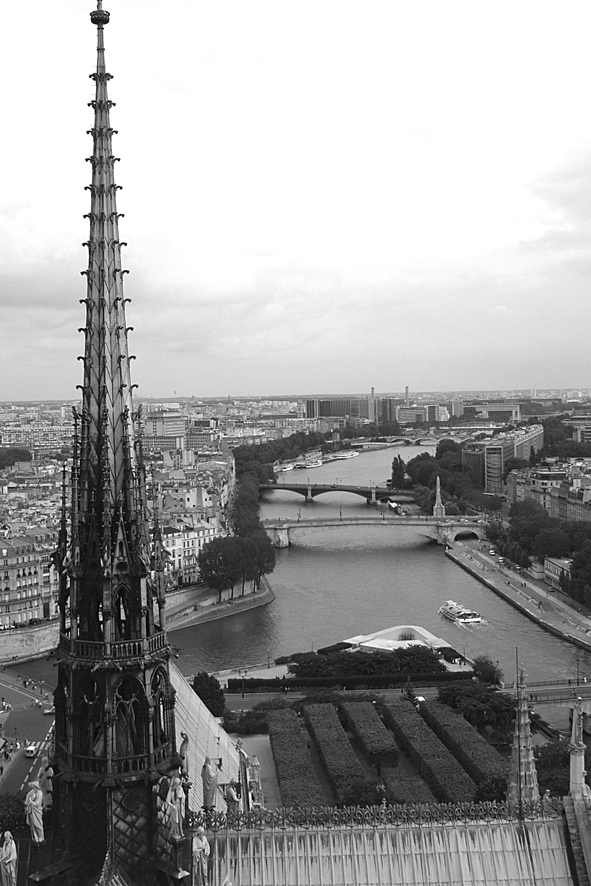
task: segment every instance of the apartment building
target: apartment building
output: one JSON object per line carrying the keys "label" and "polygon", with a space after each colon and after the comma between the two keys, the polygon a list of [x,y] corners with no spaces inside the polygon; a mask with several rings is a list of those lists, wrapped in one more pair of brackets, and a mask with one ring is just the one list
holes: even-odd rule
{"label": "apartment building", "polygon": [[30,529],[0,538],[0,587],[1,593],[0,616],[0,627],[5,628],[15,624],[22,625],[29,624],[30,619],[46,619],[56,615],[59,589],[59,577],[51,558],[57,546],[57,531],[44,529]]}
{"label": "apartment building", "polygon": [[213,525],[201,520],[197,520],[192,523],[180,523],[176,525],[167,525],[162,528],[162,540],[164,547],[170,556],[166,571],[170,587],[180,587],[195,583],[198,579],[199,572],[198,565],[198,555],[205,544],[212,540],[220,534],[219,530]]}
{"label": "apartment building", "polygon": [[535,468],[513,471],[508,475],[506,485],[506,492],[508,500],[512,503],[525,500],[533,500],[550,513],[552,509],[552,497],[551,492],[552,488],[560,486],[567,478],[567,471],[565,467],[560,466],[540,465]]}

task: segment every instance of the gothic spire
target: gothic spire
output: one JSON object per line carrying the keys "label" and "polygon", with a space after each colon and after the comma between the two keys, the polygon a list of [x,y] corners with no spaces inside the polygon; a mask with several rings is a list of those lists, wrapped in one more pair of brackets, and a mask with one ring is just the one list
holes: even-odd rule
{"label": "gothic spire", "polygon": [[108,97],[108,83],[111,78],[105,67],[104,30],[110,15],[98,0],[97,9],[91,12],[91,20],[97,27],[97,69],[91,76],[95,83],[95,98],[90,104],[94,111],[93,127],[88,132],[92,137],[91,169],[89,227],[87,270],[82,272],[87,278],[86,304],[85,338],[80,437],[76,455],[78,482],[72,484],[72,514],[73,518],[71,572],[72,612],[79,616],[72,625],[72,635],[87,639],[123,639],[120,618],[117,631],[106,638],[102,621],[117,609],[117,600],[107,598],[117,570],[131,580],[125,594],[125,634],[138,638],[151,632],[142,622],[139,611],[147,608],[145,588],[140,592],[138,582],[144,584],[149,562],[149,541],[144,473],[134,437],[134,420],[128,339],[123,282],[121,247],[116,195],[119,186],[115,183],[113,141],[110,113],[113,104]]}
{"label": "gothic spire", "polygon": [[517,685],[517,707],[514,736],[507,795],[507,803],[520,806],[526,803],[533,803],[539,801],[539,794],[535,762],[530,725],[530,718],[525,679],[525,671],[522,666],[519,670]]}
{"label": "gothic spire", "polygon": [[129,356],[119,232],[111,122],[104,48],[104,28],[110,19],[100,1],[89,17],[97,29],[97,57],[93,111],[90,199],[86,293],[84,368],[81,412],[75,411],[71,487],[71,527],[68,545],[66,536],[65,499],[56,563],[60,571],[60,638],[57,650],[58,678],[55,692],[54,829],[57,858],[77,857],[74,883],[96,882],[106,856],[127,872],[125,882],[144,884],[147,860],[163,855],[154,842],[160,822],[154,787],[176,763],[174,697],[169,670],[170,651],[164,626],[165,596],[161,562],[157,555],[157,581],[152,581],[145,476],[140,439],[135,440]]}

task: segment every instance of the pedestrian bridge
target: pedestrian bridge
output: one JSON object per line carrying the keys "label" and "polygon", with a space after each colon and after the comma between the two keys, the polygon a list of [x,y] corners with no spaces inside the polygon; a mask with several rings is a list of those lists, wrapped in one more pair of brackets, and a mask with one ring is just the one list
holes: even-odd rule
{"label": "pedestrian bridge", "polygon": [[344,517],[339,516],[307,519],[264,520],[262,525],[276,548],[290,547],[291,541],[318,533],[328,528],[341,528],[345,530],[361,526],[371,526],[393,534],[408,533],[421,536],[442,545],[451,544],[460,537],[475,537],[482,540],[485,536],[485,524],[467,518],[415,516],[401,517],[379,516],[365,517]]}

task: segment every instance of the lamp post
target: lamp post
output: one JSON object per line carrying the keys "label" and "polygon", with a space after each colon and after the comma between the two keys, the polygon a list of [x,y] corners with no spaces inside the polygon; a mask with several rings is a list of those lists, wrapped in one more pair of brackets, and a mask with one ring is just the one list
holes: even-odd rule
{"label": "lamp post", "polygon": [[245,696],[245,688],[244,681],[247,674],[247,669],[241,670],[243,669],[239,669],[238,674],[242,681],[241,693],[241,697],[244,698]]}
{"label": "lamp post", "polygon": [[577,670],[576,685],[579,686],[580,684],[580,659],[578,655],[576,661]]}

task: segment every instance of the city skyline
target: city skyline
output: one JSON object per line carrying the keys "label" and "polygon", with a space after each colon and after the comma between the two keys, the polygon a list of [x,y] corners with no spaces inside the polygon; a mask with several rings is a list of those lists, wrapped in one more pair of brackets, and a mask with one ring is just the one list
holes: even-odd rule
{"label": "city skyline", "polygon": [[[121,225],[127,281],[132,351],[138,355],[133,374],[141,397],[286,396],[283,391],[366,389],[465,390],[468,374],[476,389],[578,388],[589,376],[588,361],[572,332],[589,321],[585,286],[591,264],[586,185],[591,169],[591,124],[582,113],[590,64],[585,43],[591,12],[580,2],[559,18],[550,3],[482,8],[461,1],[446,7],[378,2],[362,14],[352,3],[299,4],[297,10],[262,2],[252,9],[232,2],[222,9],[181,0],[165,12],[151,0],[139,8],[113,0],[105,5],[119,17],[107,54],[107,69],[114,74],[112,116],[119,167]],[[94,39],[84,28],[91,7],[65,0],[56,16],[37,0],[5,10],[6,41],[2,59],[6,119],[11,136],[0,149],[5,174],[0,204],[2,330],[0,340],[1,399],[74,399],[81,376],[73,358],[84,350],[75,330],[83,325],[84,267],[89,168],[92,82],[85,80]]]}

